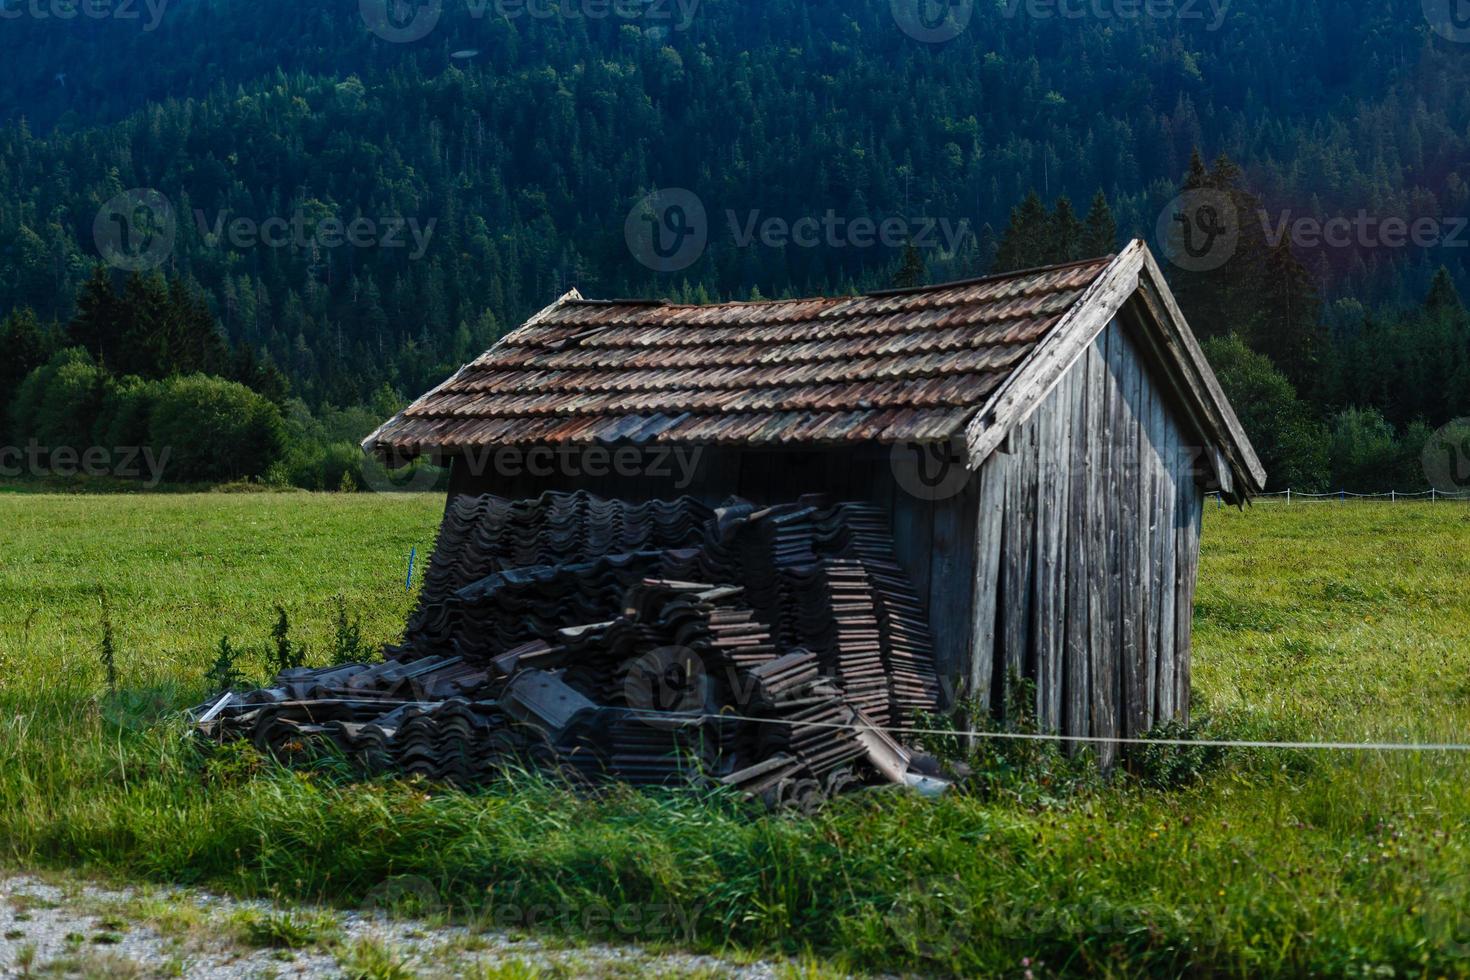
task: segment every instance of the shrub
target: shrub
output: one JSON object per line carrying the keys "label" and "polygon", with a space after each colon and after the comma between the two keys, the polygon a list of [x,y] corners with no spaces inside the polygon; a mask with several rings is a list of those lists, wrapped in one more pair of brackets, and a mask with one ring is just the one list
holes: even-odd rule
{"label": "shrub", "polygon": [[35,438],[43,447],[67,446],[80,449],[90,445],[92,430],[113,383],[105,371],[81,348],[71,348],[57,353],[45,364],[31,372],[22,384],[12,404],[11,429],[18,439]]}
{"label": "shrub", "polygon": [[162,382],[151,414],[150,442],[160,454],[167,449],[170,478],[181,481],[218,481],[260,476],[281,457],[285,447],[284,429],[278,407],[243,385],[204,375],[172,378]]}
{"label": "shrub", "polygon": [[149,381],[133,376],[127,376],[118,380],[104,398],[94,431],[96,444],[107,447],[138,447],[148,445],[152,413],[162,387],[160,383]]}
{"label": "shrub", "polygon": [[1265,468],[1272,488],[1314,492],[1324,489],[1328,476],[1326,431],[1284,375],[1265,356],[1250,350],[1237,335],[1207,340],[1204,350]]}
{"label": "shrub", "polygon": [[1423,423],[1410,424],[1401,437],[1378,409],[1350,407],[1338,413],[1332,420],[1329,450],[1334,488],[1361,493],[1380,493],[1391,489],[1401,492],[1420,492],[1427,482],[1421,458],[1430,433]]}

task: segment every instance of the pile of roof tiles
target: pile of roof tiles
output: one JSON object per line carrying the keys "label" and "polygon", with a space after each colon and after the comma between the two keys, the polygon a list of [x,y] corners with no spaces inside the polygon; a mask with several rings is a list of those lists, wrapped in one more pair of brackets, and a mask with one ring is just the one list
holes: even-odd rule
{"label": "pile of roof tiles", "polygon": [[250,738],[260,750],[290,760],[337,754],[369,773],[404,772],[472,787],[518,766],[552,769],[585,784],[616,780],[639,785],[724,784],[777,805],[808,808],[849,787],[882,780],[939,788],[933,762],[904,748],[884,730],[939,707],[939,687],[923,608],[895,561],[882,515],[868,505],[809,499],[765,509],[734,498],[715,511],[690,498],[636,505],[577,494],[548,493],[532,501],[460,497],[451,502],[404,641],[382,663],[287,671],[268,689],[222,697],[200,715],[200,728],[214,739]]}

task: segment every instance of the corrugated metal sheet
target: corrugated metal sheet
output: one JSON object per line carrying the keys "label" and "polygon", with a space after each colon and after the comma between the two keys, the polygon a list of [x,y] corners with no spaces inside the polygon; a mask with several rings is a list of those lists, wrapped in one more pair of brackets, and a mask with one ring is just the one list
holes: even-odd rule
{"label": "corrugated metal sheet", "polygon": [[402,455],[512,444],[641,441],[764,445],[869,441],[892,442],[942,440],[961,430],[974,412],[1058,322],[1106,267],[1107,258],[968,282],[862,296],[689,306],[633,301],[564,300],[544,311],[383,427],[374,437],[378,451]]}

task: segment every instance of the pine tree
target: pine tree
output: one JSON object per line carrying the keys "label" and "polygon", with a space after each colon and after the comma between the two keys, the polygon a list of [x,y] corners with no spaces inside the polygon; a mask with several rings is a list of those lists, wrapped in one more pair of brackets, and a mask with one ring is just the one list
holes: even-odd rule
{"label": "pine tree", "polygon": [[1432,281],[1424,302],[1424,310],[1431,314],[1450,314],[1455,315],[1464,314],[1465,309],[1448,269],[1442,265],[1437,271]]}
{"label": "pine tree", "polygon": [[13,310],[0,325],[0,383],[0,403],[9,398],[19,386],[20,382],[36,368],[42,365],[49,356],[48,344],[33,311],[27,307]]}
{"label": "pine tree", "polygon": [[899,268],[893,278],[892,285],[896,288],[912,288],[923,284],[926,280],[927,272],[924,261],[918,250],[911,242],[905,245]]}
{"label": "pine tree", "polygon": [[121,304],[113,288],[110,274],[105,266],[99,265],[94,267],[90,276],[83,284],[78,295],[76,312],[66,329],[69,344],[85,348],[99,363],[108,364],[110,354],[121,341],[123,320]]}
{"label": "pine tree", "polygon": [[1316,286],[1305,267],[1296,259],[1288,242],[1284,240],[1269,253],[1265,266],[1264,312],[1261,319],[1255,346],[1272,359],[1297,390],[1309,396],[1315,395],[1322,382],[1317,370],[1325,355],[1325,335],[1320,321],[1321,305]]}
{"label": "pine tree", "polygon": [[1117,249],[1117,226],[1106,197],[1102,190],[1098,190],[1092,201],[1085,219],[1081,251],[1083,258],[1099,257],[1115,253]]}
{"label": "pine tree", "polygon": [[1260,220],[1255,220],[1261,209],[1261,201],[1241,186],[1242,172],[1228,157],[1220,156],[1212,168],[1207,168],[1196,148],[1181,190],[1216,192],[1221,200],[1208,201],[1224,211],[1217,217],[1235,232],[1233,249],[1222,265],[1204,272],[1175,267],[1169,270],[1172,289],[1194,332],[1202,339],[1236,333],[1254,340],[1263,332],[1262,320],[1267,311],[1265,269],[1270,252]]}
{"label": "pine tree", "polygon": [[1038,194],[1034,190],[1011,213],[1009,223],[998,246],[994,272],[1007,272],[1044,265],[1056,260],[1047,256],[1047,247],[1052,236],[1051,218]]}
{"label": "pine tree", "polygon": [[223,373],[227,369],[228,353],[226,345],[203,293],[186,286],[181,280],[175,278],[168,284],[169,306],[170,356],[168,364],[159,366],[167,373],[187,374],[200,373],[215,375]]}
{"label": "pine tree", "polygon": [[167,286],[161,275],[133,272],[125,279],[119,305],[118,342],[108,365],[118,375],[132,374],[147,378],[162,378],[174,373],[172,366],[180,348],[178,317]]}
{"label": "pine tree", "polygon": [[1069,198],[1063,195],[1056,203],[1051,221],[1051,230],[1046,257],[1036,264],[1053,264],[1076,260],[1083,257],[1081,252],[1084,233],[1084,228],[1077,216]]}

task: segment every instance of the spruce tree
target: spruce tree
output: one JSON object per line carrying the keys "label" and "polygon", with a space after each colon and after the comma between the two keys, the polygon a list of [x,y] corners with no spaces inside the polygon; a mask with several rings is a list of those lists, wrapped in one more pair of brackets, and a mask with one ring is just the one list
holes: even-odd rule
{"label": "spruce tree", "polygon": [[123,317],[121,304],[114,290],[108,268],[98,264],[81,287],[77,298],[76,312],[66,329],[68,344],[86,349],[99,363],[108,363],[110,355],[120,343],[123,330]]}
{"label": "spruce tree", "polygon": [[1434,276],[1424,302],[1424,310],[1431,314],[1463,314],[1465,309],[1447,267],[1441,265]]}
{"label": "spruce tree", "polygon": [[1085,219],[1081,251],[1081,258],[1099,257],[1115,253],[1117,249],[1117,226],[1106,197],[1100,188],[1093,198]]}
{"label": "spruce tree", "polygon": [[1293,254],[1289,243],[1283,240],[1269,253],[1265,266],[1264,310],[1260,321],[1255,347],[1270,357],[1297,390],[1309,396],[1316,394],[1321,382],[1317,369],[1325,356],[1325,339],[1320,320],[1321,305],[1316,286],[1307,270]]}
{"label": "spruce tree", "polygon": [[0,381],[1,403],[11,396],[30,372],[44,363],[49,355],[46,339],[32,310],[27,307],[12,311],[0,325]]}
{"label": "spruce tree", "polygon": [[1068,196],[1063,196],[1056,201],[1051,223],[1051,231],[1047,257],[1035,264],[1053,264],[1076,260],[1083,257],[1081,252],[1084,233],[1083,224],[1078,218]]}
{"label": "spruce tree", "polygon": [[1057,260],[1047,256],[1048,246],[1052,238],[1051,217],[1037,193],[1033,190],[1022,203],[1011,211],[1010,219],[997,250],[995,272],[1007,272],[1044,265]]}
{"label": "spruce tree", "polygon": [[924,261],[917,248],[910,242],[905,246],[899,267],[893,278],[892,284],[896,288],[911,288],[921,285],[925,282],[927,273]]}

